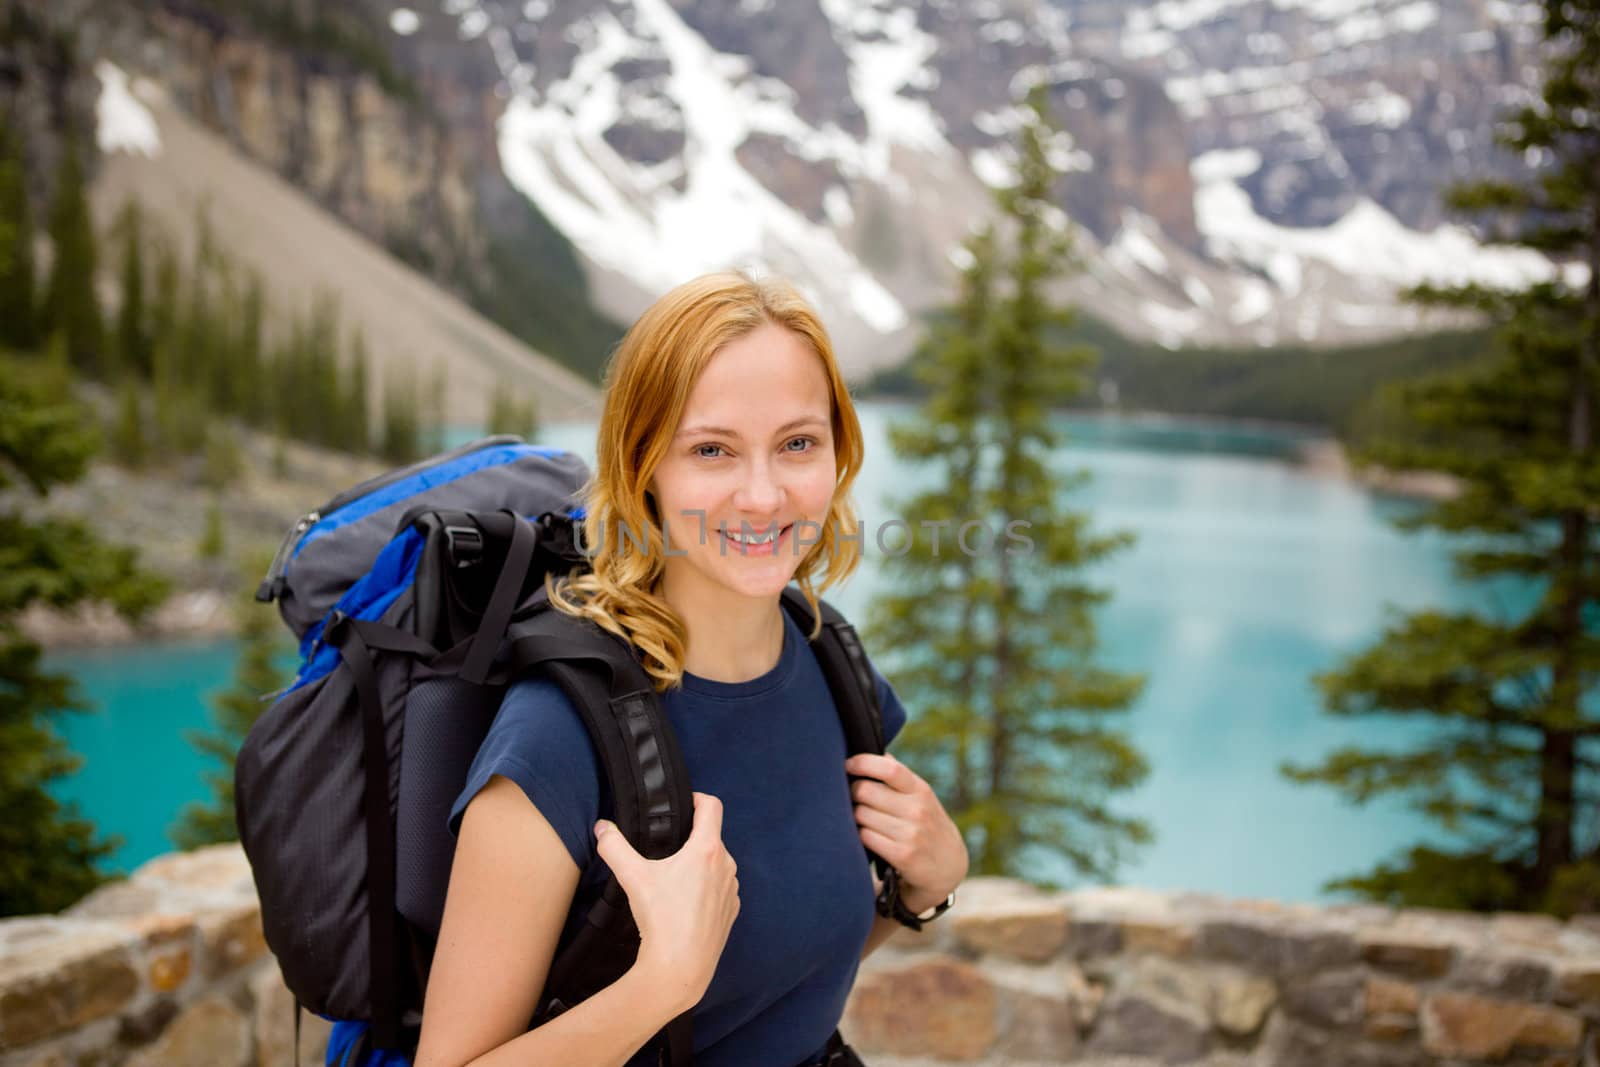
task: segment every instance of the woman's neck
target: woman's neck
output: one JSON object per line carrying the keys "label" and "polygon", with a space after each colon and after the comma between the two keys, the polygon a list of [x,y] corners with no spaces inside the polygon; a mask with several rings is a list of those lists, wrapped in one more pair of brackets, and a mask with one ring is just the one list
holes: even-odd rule
{"label": "woman's neck", "polygon": [[674,582],[664,575],[660,594],[684,622],[688,634],[684,671],[711,681],[734,683],[755,679],[774,669],[782,654],[784,631],[782,609],[776,598],[750,598],[719,589],[709,589],[694,583]]}

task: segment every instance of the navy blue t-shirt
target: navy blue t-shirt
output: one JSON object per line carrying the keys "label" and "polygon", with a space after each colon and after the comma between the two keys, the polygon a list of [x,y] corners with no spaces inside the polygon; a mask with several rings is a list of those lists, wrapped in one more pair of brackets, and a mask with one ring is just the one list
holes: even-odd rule
{"label": "navy blue t-shirt", "polygon": [[[741,907],[711,982],[692,1017],[697,1067],[797,1064],[821,1052],[843,1012],[874,917],[872,881],[856,826],[844,763],[847,751],[840,719],[814,653],[800,628],[786,614],[781,658],[770,672],[741,683],[718,682],[685,673],[682,687],[663,694],[661,702],[682,749],[693,790],[717,796],[725,808],[721,838],[738,865]],[[588,882],[610,874],[603,861],[595,862],[593,824],[613,815],[608,789],[581,716],[554,682],[532,678],[513,685],[475,760],[449,819],[453,834],[471,798],[497,773],[517,783],[559,835]],[[874,669],[887,742],[897,736],[906,713],[889,683]],[[640,1053],[628,1067],[648,1062]]]}

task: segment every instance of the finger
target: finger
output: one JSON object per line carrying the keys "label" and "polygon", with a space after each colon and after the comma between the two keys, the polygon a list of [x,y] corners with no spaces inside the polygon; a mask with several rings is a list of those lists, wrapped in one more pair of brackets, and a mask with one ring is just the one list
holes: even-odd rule
{"label": "finger", "polygon": [[863,844],[891,865],[899,867],[909,858],[910,853],[902,844],[870,828],[861,828],[858,833]]}
{"label": "finger", "polygon": [[691,839],[708,837],[719,841],[723,818],[723,807],[719,797],[694,791],[692,795],[694,804],[693,818],[690,836]]}
{"label": "finger", "polygon": [[609,820],[600,820],[595,826],[597,854],[607,863],[626,891],[637,865],[642,859],[622,832]]}
{"label": "finger", "polygon": [[868,805],[893,814],[908,818],[913,816],[916,810],[917,799],[909,794],[898,792],[888,786],[876,781],[862,780],[851,784],[851,793],[853,800],[860,804]]}
{"label": "finger", "polygon": [[845,766],[849,773],[876,778],[900,792],[911,792],[922,780],[907,767],[889,754],[860,753],[847,759]]}
{"label": "finger", "polygon": [[891,839],[903,842],[908,841],[914,827],[895,815],[859,804],[855,809],[855,820],[858,826],[872,829]]}

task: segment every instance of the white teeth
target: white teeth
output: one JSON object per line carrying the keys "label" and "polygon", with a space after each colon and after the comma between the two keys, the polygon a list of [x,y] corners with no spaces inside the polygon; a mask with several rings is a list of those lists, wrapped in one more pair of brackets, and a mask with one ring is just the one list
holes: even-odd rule
{"label": "white teeth", "polygon": [[740,543],[751,544],[764,544],[773,542],[781,531],[772,531],[765,535],[752,535],[745,537],[726,528],[724,532],[729,539]]}

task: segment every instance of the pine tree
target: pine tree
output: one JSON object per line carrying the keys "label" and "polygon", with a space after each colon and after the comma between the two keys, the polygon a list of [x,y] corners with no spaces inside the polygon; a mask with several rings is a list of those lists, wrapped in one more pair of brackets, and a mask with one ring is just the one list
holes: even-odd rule
{"label": "pine tree", "polygon": [[444,449],[444,442],[447,429],[449,376],[445,366],[436,364],[433,369],[431,382],[425,397],[425,405],[420,418],[420,447],[424,454],[436,454]]}
{"label": "pine tree", "polygon": [[347,384],[341,421],[344,431],[342,445],[346,450],[359,454],[368,454],[372,448],[369,412],[369,359],[364,333],[358,328],[353,332],[348,360]]}
{"label": "pine tree", "polygon": [[150,377],[153,371],[153,359],[146,307],[143,256],[143,234],[142,213],[137,203],[129,201],[117,223],[123,241],[122,260],[121,301],[118,311],[117,329],[119,362],[123,371],[144,378]]}
{"label": "pine tree", "polygon": [[197,554],[202,559],[213,560],[222,558],[226,548],[225,530],[222,512],[219,502],[214,496],[207,508],[202,534],[197,546]]}
{"label": "pine tree", "polygon": [[1453,207],[1488,219],[1488,236],[1587,264],[1585,282],[1564,275],[1517,290],[1422,287],[1411,294],[1421,302],[1479,309],[1500,325],[1497,357],[1469,374],[1398,387],[1389,400],[1411,419],[1416,431],[1375,442],[1358,454],[1363,462],[1450,472],[1464,487],[1458,498],[1430,505],[1401,525],[1465,536],[1456,554],[1457,573],[1468,581],[1520,582],[1539,598],[1522,618],[1470,611],[1425,610],[1396,618],[1377,643],[1316,678],[1329,714],[1418,719],[1420,737],[1404,748],[1344,747],[1314,766],[1285,766],[1291,779],[1334,786],[1360,804],[1385,794],[1406,797],[1440,826],[1447,839],[1419,845],[1368,872],[1332,882],[1330,887],[1401,905],[1568,912],[1600,909],[1600,826],[1593,818],[1600,788],[1600,464],[1595,425],[1600,397],[1600,2],[1548,0],[1543,18],[1549,64],[1540,99],[1514,113],[1501,139],[1508,148],[1549,163],[1524,182],[1490,181],[1459,187],[1447,198]]}
{"label": "pine tree", "polygon": [[503,381],[491,392],[486,431],[490,434],[515,434],[526,440],[533,440],[538,431],[536,404],[532,398],[520,399],[514,386],[509,381]]}
{"label": "pine tree", "polygon": [[1106,878],[1131,846],[1149,839],[1146,825],[1112,810],[1108,800],[1144,777],[1146,762],[1107,717],[1126,709],[1142,688],[1144,678],[1110,672],[1092,662],[1097,645],[1092,609],[1109,595],[1082,582],[1081,569],[1130,543],[1130,535],[1091,536],[1086,513],[1065,510],[1060,497],[1086,480],[1086,472],[1058,473],[1050,465],[1061,440],[1050,411],[1086,389],[1093,350],[1060,347],[1051,338],[1070,322],[1070,312],[1051,303],[1045,287],[1072,268],[1069,224],[1054,200],[1060,174],[1051,164],[1051,129],[1043,88],[1031,92],[1020,138],[1017,183],[996,193],[1007,241],[986,230],[972,237],[956,315],[918,355],[918,373],[930,389],[918,423],[894,430],[894,450],[907,461],[936,467],[934,487],[904,503],[902,512],[916,534],[904,555],[890,553],[883,566],[892,588],[871,609],[868,640],[885,650],[891,676],[917,715],[905,730],[905,741],[966,836],[974,873],[1037,876],[1039,860],[1062,859],[1080,874]]}
{"label": "pine tree", "polygon": [[50,226],[53,256],[43,316],[46,332],[59,332],[65,337],[72,364],[92,375],[107,379],[112,373],[112,362],[104,346],[104,326],[96,290],[97,257],[95,233],[86,195],[84,174],[74,138],[69,130],[63,138],[65,147],[58,175]]}
{"label": "pine tree", "polygon": [[[239,649],[233,684],[212,699],[216,729],[213,733],[185,732],[188,742],[221,765],[221,769],[205,772],[204,779],[214,797],[210,803],[195,802],[187,805],[169,834],[176,847],[186,850],[238,839],[234,800],[234,770],[237,754],[245,736],[267,706],[266,699],[288,681],[277,663],[283,648],[282,631],[275,614],[255,602],[251,587],[239,596]],[[266,568],[264,561],[248,573],[255,574]]]}
{"label": "pine tree", "polygon": [[170,242],[159,235],[153,246],[154,283],[149,304],[148,319],[152,358],[151,377],[156,386],[176,384],[180,379],[178,355],[182,342],[179,303],[182,282],[178,257]]}
{"label": "pine tree", "polygon": [[118,463],[131,469],[139,469],[147,461],[149,449],[139,388],[131,377],[125,377],[118,389],[117,411],[111,434],[112,458]]}
{"label": "pine tree", "polygon": [[87,710],[69,678],[42,669],[40,648],[20,632],[17,616],[32,602],[65,609],[92,598],[107,600],[132,617],[150,608],[163,596],[163,583],[139,571],[133,550],[105,546],[82,523],[24,517],[52,487],[79,479],[96,447],[89,414],[71,399],[70,381],[53,366],[7,357],[0,360],[0,487],[16,500],[0,511],[0,746],[0,900],[0,916],[54,912],[74,902],[106,879],[97,865],[118,847],[118,842],[101,838],[73,805],[62,805],[50,794],[50,783],[74,772],[82,761],[70,753],[50,722],[62,712]]}
{"label": "pine tree", "polygon": [[421,458],[421,430],[419,418],[419,407],[414,383],[408,375],[400,375],[385,382],[382,432],[378,450],[380,457],[394,465],[411,463]]}
{"label": "pine tree", "polygon": [[20,138],[0,116],[0,345],[25,350],[33,349],[40,341],[37,318],[32,220],[28,196],[26,168]]}
{"label": "pine tree", "polygon": [[313,303],[304,336],[307,347],[308,373],[311,384],[299,399],[307,408],[314,420],[310,428],[311,438],[315,443],[334,448],[345,448],[347,427],[341,422],[346,396],[340,364],[339,327],[339,311],[336,297],[330,293],[320,293]]}
{"label": "pine tree", "polygon": [[202,484],[215,491],[227,491],[236,489],[247,472],[242,448],[231,427],[221,420],[215,420],[206,426],[201,479]]}
{"label": "pine tree", "polygon": [[235,348],[236,409],[247,424],[258,427],[265,424],[270,406],[266,393],[267,384],[263,330],[266,311],[266,298],[264,286],[259,275],[251,273],[246,281],[241,299]]}

